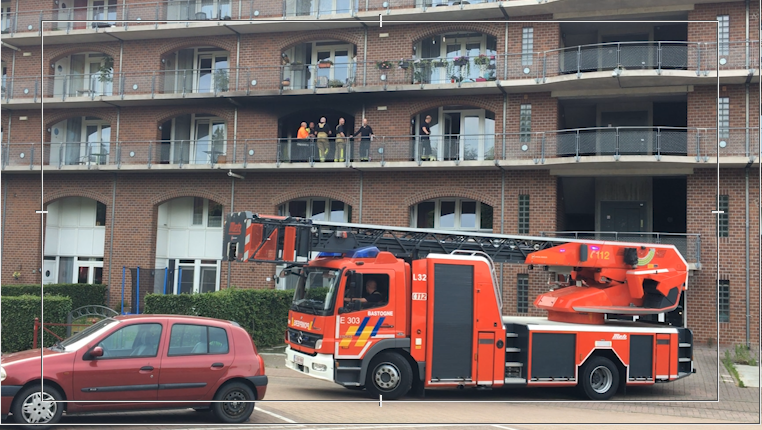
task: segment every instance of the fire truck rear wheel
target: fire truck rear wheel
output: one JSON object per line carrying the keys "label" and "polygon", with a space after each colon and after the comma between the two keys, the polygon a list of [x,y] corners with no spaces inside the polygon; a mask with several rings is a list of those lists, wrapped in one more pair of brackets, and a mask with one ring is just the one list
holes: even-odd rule
{"label": "fire truck rear wheel", "polygon": [[619,372],[617,367],[612,361],[607,358],[599,356],[593,356],[587,361],[583,367],[581,375],[580,385],[585,395],[592,400],[606,400],[612,397],[616,393],[619,383]]}
{"label": "fire truck rear wheel", "polygon": [[368,369],[366,380],[366,389],[371,396],[376,397],[382,395],[384,399],[394,400],[402,397],[408,393],[412,384],[412,369],[408,361],[399,354],[390,352],[380,354],[373,359]]}

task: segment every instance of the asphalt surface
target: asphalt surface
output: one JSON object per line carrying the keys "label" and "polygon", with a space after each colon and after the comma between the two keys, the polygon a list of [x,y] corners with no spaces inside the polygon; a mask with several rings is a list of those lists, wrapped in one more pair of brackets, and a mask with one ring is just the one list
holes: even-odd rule
{"label": "asphalt surface", "polygon": [[752,424],[760,421],[759,388],[739,388],[723,368],[718,373],[716,349],[697,348],[693,356],[698,373],[675,382],[629,390],[605,402],[582,401],[575,389],[552,388],[476,390],[427,390],[425,398],[413,397],[398,401],[382,401],[369,398],[364,391],[348,390],[333,383],[305,376],[284,367],[284,357],[279,350],[261,351],[265,358],[269,384],[265,400],[257,402],[256,409],[248,423],[230,426],[218,424],[210,413],[187,410],[119,413],[66,417],[58,428],[67,430],[88,427],[114,428],[150,430],[168,428],[194,430],[261,428],[268,429],[297,428],[301,430],[362,429],[393,429],[412,428],[443,429],[583,429],[594,423],[615,429],[629,423],[628,428],[651,428],[654,423],[670,424],[671,428],[695,430],[696,425],[706,425],[710,428],[743,428],[742,423]]}

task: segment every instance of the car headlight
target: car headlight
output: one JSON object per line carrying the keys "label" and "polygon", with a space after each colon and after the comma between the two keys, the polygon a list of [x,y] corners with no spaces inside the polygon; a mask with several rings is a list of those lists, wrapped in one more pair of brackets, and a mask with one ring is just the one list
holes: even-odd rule
{"label": "car headlight", "polygon": [[320,340],[317,340],[315,345],[315,349],[321,349],[322,345],[322,339],[318,339]]}
{"label": "car headlight", "polygon": [[6,379],[7,375],[5,370],[4,367],[0,367],[0,382],[4,381]]}

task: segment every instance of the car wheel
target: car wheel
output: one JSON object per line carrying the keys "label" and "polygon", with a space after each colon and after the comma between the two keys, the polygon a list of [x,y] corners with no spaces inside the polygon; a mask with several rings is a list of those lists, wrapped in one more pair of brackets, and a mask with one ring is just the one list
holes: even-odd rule
{"label": "car wheel", "polygon": [[373,359],[368,369],[365,386],[368,393],[374,397],[383,396],[383,398],[392,400],[400,398],[407,394],[411,387],[412,383],[412,369],[408,361],[403,357],[396,353],[386,352],[388,353],[382,353]]}
{"label": "car wheel", "polygon": [[615,364],[609,359],[604,357],[597,356],[589,359],[583,367],[580,384],[583,392],[590,400],[606,400],[612,397],[617,391],[619,382],[619,371]]}
{"label": "car wheel", "polygon": [[63,397],[57,389],[47,383],[40,392],[40,387],[35,384],[26,388],[21,390],[16,396],[12,405],[11,410],[15,421],[21,428],[28,429],[39,429],[48,428],[50,425],[58,423],[62,415],[64,407]]}
{"label": "car wheel", "polygon": [[240,382],[231,382],[222,386],[215,395],[214,400],[219,401],[212,404],[212,409],[214,414],[218,420],[224,423],[240,423],[246,421],[253,412],[255,406],[254,402],[255,398],[254,394],[250,387],[244,383]]}

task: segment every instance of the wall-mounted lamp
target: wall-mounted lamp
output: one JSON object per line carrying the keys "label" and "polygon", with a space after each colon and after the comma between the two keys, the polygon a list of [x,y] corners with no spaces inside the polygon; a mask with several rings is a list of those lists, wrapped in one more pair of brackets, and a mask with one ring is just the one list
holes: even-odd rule
{"label": "wall-mounted lamp", "polygon": [[380,80],[382,81],[386,81],[387,78],[385,74],[383,74],[380,76]]}
{"label": "wall-mounted lamp", "polygon": [[158,128],[158,130],[162,130],[163,129],[162,125],[159,125]]}
{"label": "wall-mounted lamp", "polygon": [[165,64],[166,63],[166,59],[164,58],[162,58],[161,61],[162,64]]}

